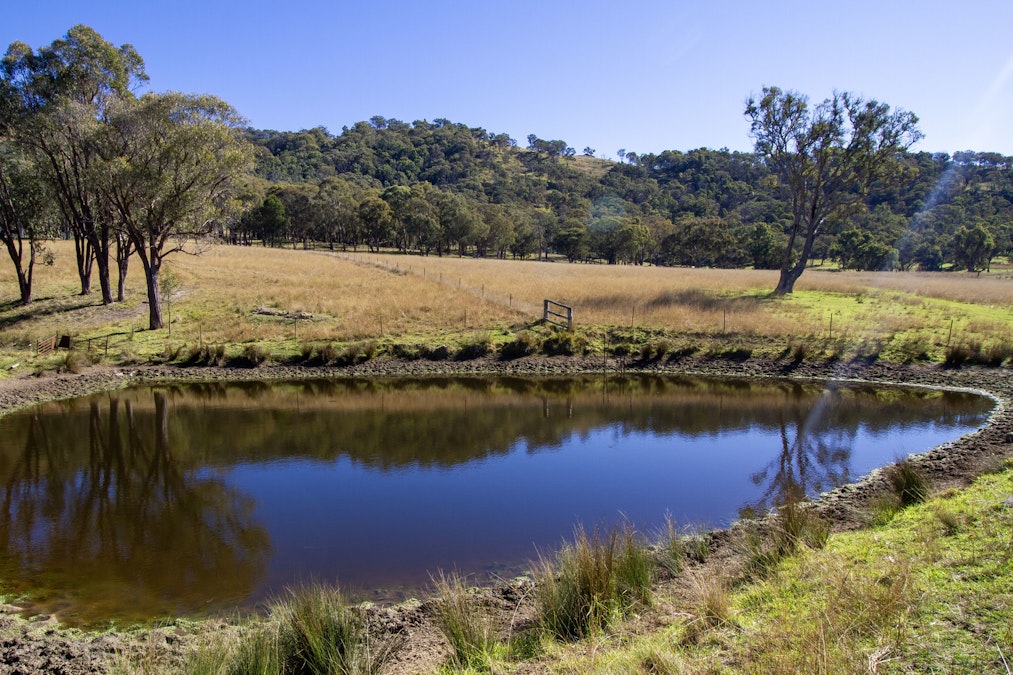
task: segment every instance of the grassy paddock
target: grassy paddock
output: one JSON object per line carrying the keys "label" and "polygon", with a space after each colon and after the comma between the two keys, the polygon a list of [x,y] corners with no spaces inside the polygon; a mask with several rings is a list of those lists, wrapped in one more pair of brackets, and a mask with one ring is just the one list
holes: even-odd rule
{"label": "grassy paddock", "polygon": [[[173,321],[167,329],[147,332],[147,304],[139,266],[129,274],[126,301],[103,308],[94,295],[80,297],[71,243],[54,242],[55,265],[37,268],[36,302],[28,308],[16,306],[16,285],[10,265],[0,265],[0,368],[30,360],[34,340],[64,333],[91,347],[93,356],[115,363],[173,360],[223,362],[244,356],[255,365],[259,358],[345,362],[392,351],[444,344],[477,356],[511,343],[516,356],[538,351],[525,329],[537,323],[545,297],[574,306],[577,336],[570,344],[548,346],[546,353],[601,353],[632,358],[673,358],[678,354],[782,357],[952,361],[1009,360],[1012,353],[1007,328],[1013,320],[1013,278],[955,273],[863,273],[806,271],[793,295],[779,300],[769,297],[777,272],[619,266],[410,256],[217,246],[198,256],[177,255],[166,265],[175,289],[164,308]],[[40,367],[61,367],[55,360]]]}

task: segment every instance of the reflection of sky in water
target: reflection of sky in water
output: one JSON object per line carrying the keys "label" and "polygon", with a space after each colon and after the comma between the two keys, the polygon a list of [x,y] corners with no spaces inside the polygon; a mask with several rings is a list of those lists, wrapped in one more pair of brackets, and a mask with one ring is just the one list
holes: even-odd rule
{"label": "reflection of sky in water", "polygon": [[[294,578],[322,578],[362,589],[427,583],[431,571],[456,568],[472,573],[495,568],[494,562],[522,565],[569,536],[575,523],[589,524],[627,519],[647,533],[658,530],[669,513],[681,524],[720,526],[735,520],[739,508],[760,499],[766,487],[751,478],[779,457],[782,440],[780,430],[757,428],[699,435],[624,432],[620,423],[567,437],[561,445],[546,451],[519,441],[508,455],[487,457],[450,468],[410,468],[382,471],[361,467],[344,457],[331,463],[295,460],[238,466],[227,473],[229,482],[242,491],[257,495],[257,519],[270,531],[274,554],[264,583],[268,586]],[[847,482],[908,453],[923,450],[960,433],[951,426],[930,422],[900,425],[889,430],[823,431],[818,434],[819,445],[830,450],[831,473]],[[834,487],[829,478],[817,486],[821,491]],[[825,477],[824,466],[809,470]]]}
{"label": "reflection of sky in water", "polygon": [[0,418],[0,488],[9,507],[0,517],[0,574],[18,593],[44,587],[49,595],[38,610],[97,618],[195,611],[253,603],[309,578],[338,583],[350,591],[425,587],[438,569],[481,575],[511,575],[570,535],[578,522],[590,527],[626,518],[647,534],[662,527],[667,513],[686,526],[728,524],[743,507],[768,508],[794,480],[814,494],[867,473],[872,468],[954,438],[982,424],[990,404],[966,395],[884,395],[869,389],[828,394],[810,386],[629,378],[617,386],[611,381],[411,381],[408,386],[357,382],[302,383],[288,386],[211,385],[131,390],[54,404]]}

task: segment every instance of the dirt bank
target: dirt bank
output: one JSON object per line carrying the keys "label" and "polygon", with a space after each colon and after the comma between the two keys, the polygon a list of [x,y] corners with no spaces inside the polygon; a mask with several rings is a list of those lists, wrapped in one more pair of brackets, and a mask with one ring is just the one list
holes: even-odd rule
{"label": "dirt bank", "polygon": [[[998,402],[989,423],[978,431],[917,456],[914,460],[936,489],[963,486],[980,473],[994,467],[1013,454],[1013,373],[1008,369],[961,368],[855,363],[793,363],[755,360],[737,361],[698,359],[626,368],[626,372],[863,382],[966,389],[987,393]],[[315,378],[333,376],[359,376],[366,377],[485,374],[541,376],[602,373],[601,359],[532,357],[508,361],[487,358],[468,361],[404,361],[377,359],[356,366],[340,368],[310,368],[280,365],[246,369],[146,366],[126,368],[97,367],[79,374],[23,375],[0,380],[0,414],[46,401],[62,399],[138,384],[178,381]],[[237,630],[225,621],[187,622],[148,630],[94,633],[63,629],[53,617],[21,618],[16,607],[0,606],[0,673],[101,673],[115,654],[139,655],[156,660],[179,658],[198,634],[214,630]],[[446,649],[430,621],[431,607],[425,601],[394,608],[369,608],[372,626],[406,635],[408,645],[400,662],[400,672],[417,672],[437,669]],[[881,472],[875,471],[859,481],[824,494],[816,505],[838,530],[859,526],[867,500],[887,489]],[[485,604],[492,612],[502,612],[505,623],[522,624],[533,615],[529,589],[521,582],[482,592]],[[607,363],[608,372],[616,373],[619,363]],[[714,537],[719,543],[728,536]]]}

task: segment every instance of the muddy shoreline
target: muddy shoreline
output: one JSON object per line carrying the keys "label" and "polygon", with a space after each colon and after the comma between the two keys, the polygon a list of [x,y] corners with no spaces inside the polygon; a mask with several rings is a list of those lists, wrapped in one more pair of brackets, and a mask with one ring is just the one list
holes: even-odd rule
{"label": "muddy shoreline", "polygon": [[[970,390],[991,396],[997,403],[988,423],[976,432],[912,457],[935,490],[965,486],[975,477],[1013,456],[1013,371],[1007,368],[944,368],[938,365],[906,365],[853,362],[792,363],[785,361],[701,359],[652,363],[631,367],[599,358],[561,357],[530,357],[507,361],[488,357],[466,361],[402,361],[382,358],[349,367],[312,367],[269,365],[256,368],[225,368],[164,366],[98,367],[79,373],[27,374],[0,380],[0,415],[41,403],[142,384],[194,381],[276,380],[339,377],[452,376],[456,375],[569,376],[620,372],[693,376],[801,380],[811,382],[854,382]],[[62,628],[54,617],[21,618],[16,607],[0,606],[0,673],[103,673],[114,655],[144,654],[157,659],[177,660],[197,634],[211,630],[235,630],[232,621],[179,622],[170,626],[119,632],[85,632]],[[428,619],[427,602],[413,602],[396,608],[370,608],[373,624],[407,636],[408,646],[397,672],[419,672],[437,668],[445,648]],[[820,496],[815,506],[839,530],[862,526],[867,501],[888,489],[879,469],[855,482]],[[486,590],[486,605],[520,617],[519,605],[529,594],[517,584]],[[727,531],[715,534],[716,547],[729,537]]]}

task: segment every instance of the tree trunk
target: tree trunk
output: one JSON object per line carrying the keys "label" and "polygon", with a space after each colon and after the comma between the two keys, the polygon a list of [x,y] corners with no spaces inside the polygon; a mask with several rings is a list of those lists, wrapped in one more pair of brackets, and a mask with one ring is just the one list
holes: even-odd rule
{"label": "tree trunk", "polygon": [[124,260],[118,263],[118,272],[117,295],[117,302],[123,302],[125,299],[125,282],[127,275],[128,260]]}
{"label": "tree trunk", "polygon": [[74,234],[76,259],[81,286],[81,295],[89,295],[91,292],[91,283],[92,265],[94,257],[90,241],[86,238],[82,237],[75,230]]}
{"label": "tree trunk", "polygon": [[159,274],[161,261],[154,259],[144,265],[145,271],[149,309],[149,330],[157,330],[163,328],[164,324],[161,305],[161,300]]}
{"label": "tree trunk", "polygon": [[102,301],[105,305],[112,304],[113,300],[110,273],[109,252],[110,254],[109,230],[108,225],[103,225],[97,228],[93,227],[89,238],[92,239],[92,245],[99,278]]}
{"label": "tree trunk", "polygon": [[5,243],[10,257],[14,265],[18,279],[20,299],[20,304],[27,305],[32,302],[32,280],[35,258],[35,249],[31,242],[29,242],[30,253],[27,268],[24,264],[22,243],[15,244],[14,240],[7,240]]}

